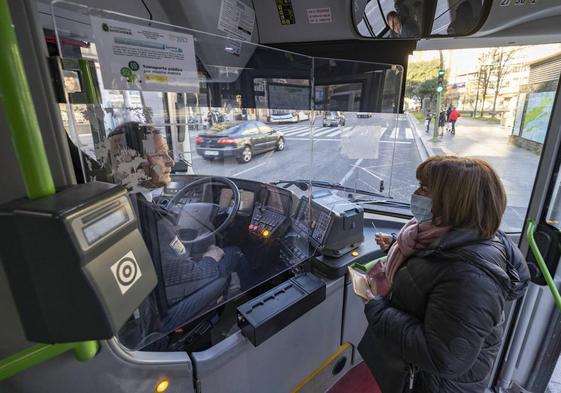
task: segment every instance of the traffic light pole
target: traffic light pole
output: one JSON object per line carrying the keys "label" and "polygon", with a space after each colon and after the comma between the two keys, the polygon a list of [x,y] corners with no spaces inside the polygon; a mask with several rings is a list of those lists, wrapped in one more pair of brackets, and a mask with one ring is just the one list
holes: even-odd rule
{"label": "traffic light pole", "polygon": [[438,140],[438,131],[440,111],[441,101],[441,92],[437,91],[435,120],[434,128],[433,133],[433,142],[437,142]]}
{"label": "traffic light pole", "polygon": [[438,139],[438,128],[440,120],[441,106],[441,94],[444,88],[444,75],[445,73],[443,61],[442,51],[440,51],[440,67],[438,71],[438,74],[436,90],[436,99],[435,118],[435,122],[432,141],[437,143]]}

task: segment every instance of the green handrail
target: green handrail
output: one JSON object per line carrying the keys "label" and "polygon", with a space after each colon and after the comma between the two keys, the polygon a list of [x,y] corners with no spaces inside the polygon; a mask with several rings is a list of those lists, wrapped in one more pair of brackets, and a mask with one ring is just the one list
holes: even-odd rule
{"label": "green handrail", "polygon": [[16,374],[68,351],[72,350],[76,359],[80,361],[86,361],[94,357],[98,351],[99,345],[97,341],[88,341],[86,342],[70,343],[56,344],[52,345],[48,344],[39,344],[19,352],[7,358],[0,360],[0,381],[8,378]]}
{"label": "green handrail", "polygon": [[84,83],[84,88],[87,94],[89,104],[99,104],[99,98],[95,87],[95,83],[93,77],[89,64],[87,60],[81,59],[79,62],[79,67],[82,73],[83,78],[82,79]]}
{"label": "green handrail", "polygon": [[536,228],[536,224],[534,220],[530,219],[528,223],[526,234],[528,239],[531,250],[535,258],[547,284],[554,298],[556,304],[561,312],[561,297],[553,279],[545,262],[543,258],[536,242],[534,236]]}
{"label": "green handrail", "polygon": [[[11,132],[12,141],[24,182],[28,198],[35,199],[51,195],[56,192],[31,95],[25,73],[7,0],[0,0],[0,51],[3,55],[0,65],[0,100],[3,106],[8,126]],[[94,357],[100,347],[97,341],[85,341],[87,342],[56,344],[39,344],[15,354],[7,358],[0,360],[0,381],[67,351],[72,350],[76,358],[81,361],[85,361]]]}
{"label": "green handrail", "polygon": [[31,200],[54,194],[55,188],[47,158],[38,122],[25,73],[7,0],[0,0],[0,52],[4,56],[0,62],[0,98],[4,107],[6,118],[28,196]]}

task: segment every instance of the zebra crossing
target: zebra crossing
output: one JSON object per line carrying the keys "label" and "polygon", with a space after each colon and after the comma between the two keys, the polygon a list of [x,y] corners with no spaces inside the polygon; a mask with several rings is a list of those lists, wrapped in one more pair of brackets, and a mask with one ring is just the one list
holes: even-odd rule
{"label": "zebra crossing", "polygon": [[[318,127],[313,129],[313,138],[316,140],[339,140],[346,136],[351,136],[355,126],[344,126],[342,127]],[[311,139],[311,127],[306,124],[297,124],[293,125],[277,125],[273,127],[284,134],[285,139],[290,140],[307,140]],[[409,127],[400,127],[398,128],[389,128],[385,129],[380,138],[381,141],[413,141],[414,139],[413,130]]]}
{"label": "zebra crossing", "polygon": [[[278,126],[274,127],[279,131],[282,132],[286,139],[304,139],[302,140],[310,139],[312,130],[309,125],[290,125],[288,126]],[[348,132],[354,128],[350,126],[345,127],[319,127],[313,129],[313,135],[314,139],[323,138],[327,138],[331,139],[336,138],[340,138],[344,133]]]}

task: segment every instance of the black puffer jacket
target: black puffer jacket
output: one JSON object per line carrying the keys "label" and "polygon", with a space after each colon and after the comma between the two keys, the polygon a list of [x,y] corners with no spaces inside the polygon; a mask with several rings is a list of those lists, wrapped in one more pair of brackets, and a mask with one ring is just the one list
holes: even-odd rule
{"label": "black puffer jacket", "polygon": [[470,393],[483,393],[488,383],[491,369],[503,335],[505,302],[513,300],[522,296],[529,280],[528,268],[522,255],[513,243],[502,233],[490,240],[479,240],[473,230],[453,230],[444,236],[437,248],[424,251],[409,259],[400,269],[396,275],[390,300],[378,297],[366,304],[365,311],[369,326],[359,346],[359,350],[384,393],[420,392],[425,393],[453,392]]}

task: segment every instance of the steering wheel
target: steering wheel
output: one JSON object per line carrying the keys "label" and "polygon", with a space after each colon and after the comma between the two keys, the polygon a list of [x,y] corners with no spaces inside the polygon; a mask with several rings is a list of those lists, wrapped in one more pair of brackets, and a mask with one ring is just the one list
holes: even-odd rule
{"label": "steering wheel", "polygon": [[[215,233],[221,233],[232,223],[240,207],[240,203],[241,197],[239,189],[233,181],[224,177],[203,177],[190,183],[177,192],[170,202],[171,209],[179,214],[178,215],[175,224],[179,229],[177,235],[180,241],[186,245],[193,245],[204,242],[213,237]],[[178,205],[180,200],[190,191],[198,186],[220,184],[229,188],[232,192],[233,204],[229,207],[225,208],[221,208],[218,204],[205,202],[186,203],[179,209],[175,209]],[[215,229],[212,223],[218,215],[226,215],[226,219]]]}

